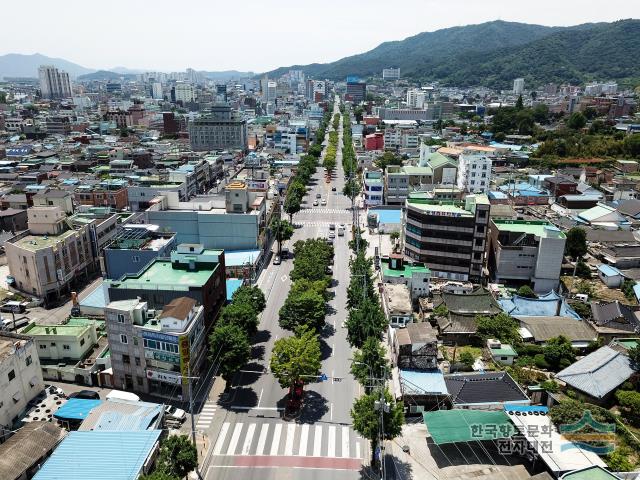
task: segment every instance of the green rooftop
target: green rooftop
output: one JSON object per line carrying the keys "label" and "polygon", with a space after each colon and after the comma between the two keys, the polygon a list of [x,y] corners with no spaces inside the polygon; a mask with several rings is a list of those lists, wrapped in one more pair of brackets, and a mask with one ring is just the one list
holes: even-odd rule
{"label": "green rooftop", "polygon": [[500,231],[504,231],[518,233],[529,234],[544,238],[545,237],[551,237],[566,238],[566,235],[551,223],[544,221],[514,220],[504,220],[494,219],[493,221]]}
{"label": "green rooftop", "polygon": [[421,198],[412,194],[410,194],[407,200],[408,204],[420,210],[427,212],[435,212],[447,214],[451,216],[464,217],[474,217],[473,213],[461,207],[461,202],[446,200],[440,200]]}
{"label": "green rooftop", "polygon": [[614,339],[616,343],[622,346],[627,350],[636,346],[640,343],[640,339],[638,338],[622,338],[620,339]]}
{"label": "green rooftop", "polygon": [[581,470],[577,470],[566,474],[561,477],[562,480],[620,480],[621,477],[609,472],[603,468],[594,465]]}
{"label": "green rooftop", "polygon": [[201,287],[207,282],[219,266],[219,263],[212,267],[206,267],[196,264],[196,270],[174,269],[170,261],[162,260],[157,260],[138,276],[126,276],[123,280],[111,282],[114,288],[135,289],[147,289],[156,290],[160,285],[164,289],[182,291],[186,291],[191,287]]}
{"label": "green rooftop", "polygon": [[405,278],[411,278],[414,272],[419,273],[425,274],[430,273],[430,269],[425,266],[421,265],[404,265],[404,269],[393,269],[389,268],[389,264],[383,261],[382,265],[383,276],[398,278],[404,277]]}
{"label": "green rooftop", "polygon": [[500,348],[490,348],[490,353],[491,351],[492,356],[513,356],[513,357],[517,356],[517,352],[515,351],[511,345],[506,344],[502,344]]}
{"label": "green rooftop", "polygon": [[86,325],[44,325],[35,324],[26,328],[23,333],[33,336],[53,335],[66,336],[73,336],[78,337],[84,334],[89,326]]}

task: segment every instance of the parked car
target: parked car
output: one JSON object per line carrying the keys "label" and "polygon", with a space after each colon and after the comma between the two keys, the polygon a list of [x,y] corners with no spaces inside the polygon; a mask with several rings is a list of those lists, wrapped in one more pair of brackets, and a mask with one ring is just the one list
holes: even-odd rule
{"label": "parked car", "polygon": [[165,408],[165,414],[168,419],[183,422],[186,420],[187,416],[186,412],[183,410],[173,406],[167,405]]}
{"label": "parked car", "polygon": [[335,232],[331,231],[330,230],[328,237],[329,235],[329,239],[334,239],[335,237]]}
{"label": "parked car", "polygon": [[337,192],[335,191],[337,190],[335,186],[332,186],[332,187],[331,191],[333,192]]}
{"label": "parked car", "polygon": [[92,399],[99,400],[100,396],[98,392],[90,390],[80,390],[82,391],[74,392],[70,393],[67,398],[72,399],[70,398],[85,399]]}
{"label": "parked car", "polygon": [[324,199],[321,200],[321,205],[324,206],[328,205],[327,204],[327,201]]}
{"label": "parked car", "polygon": [[319,193],[316,194],[316,199],[320,199],[321,198],[321,194]]}
{"label": "parked car", "polygon": [[336,227],[337,226],[333,223],[332,222],[329,226],[329,230],[331,231],[335,231]]}
{"label": "parked car", "polygon": [[273,262],[273,265],[280,265],[281,263],[281,259],[280,255],[275,255]]}
{"label": "parked car", "polygon": [[318,200],[314,200],[313,202],[313,206],[318,206],[319,204]]}

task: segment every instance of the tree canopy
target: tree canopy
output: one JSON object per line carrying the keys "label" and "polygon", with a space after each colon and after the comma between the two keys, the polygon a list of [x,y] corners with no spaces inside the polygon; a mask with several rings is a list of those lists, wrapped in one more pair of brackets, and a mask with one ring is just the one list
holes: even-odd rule
{"label": "tree canopy", "polygon": [[358,307],[350,310],[346,321],[346,325],[348,332],[348,340],[351,345],[360,348],[369,337],[380,339],[388,323],[387,319],[376,299],[371,298],[367,298],[360,303]]}
{"label": "tree canopy", "polygon": [[389,376],[391,371],[389,363],[385,357],[385,351],[378,339],[374,337],[371,337],[366,339],[361,349],[355,352],[351,366],[351,372],[361,385],[365,387],[365,391],[369,391],[374,382],[371,376],[375,378],[381,377],[384,375]]}
{"label": "tree canopy", "polygon": [[223,378],[228,382],[232,380],[234,375],[251,359],[251,348],[246,333],[238,324],[230,324],[217,325],[209,337],[211,355],[214,360],[217,358],[220,366],[219,370]]}
{"label": "tree canopy", "polygon": [[282,243],[292,238],[294,231],[293,225],[287,221],[283,219],[274,218],[271,223],[270,228],[278,243],[278,253],[281,254],[282,250]]}
{"label": "tree canopy", "polygon": [[558,336],[548,340],[543,348],[544,357],[550,368],[555,371],[565,368],[575,361],[576,357],[575,351],[569,339],[563,336]]}
{"label": "tree canopy", "polygon": [[505,343],[516,344],[521,341],[518,322],[506,313],[503,312],[493,316],[479,316],[476,318],[477,324],[477,334],[484,340],[491,338],[496,339]]}
{"label": "tree canopy", "polygon": [[234,302],[223,308],[219,322],[220,325],[231,324],[239,326],[248,337],[252,336],[257,332],[258,322],[257,312],[251,304],[247,303],[241,303]]}
{"label": "tree canopy", "polygon": [[583,228],[577,227],[573,227],[566,233],[565,254],[576,260],[584,256],[587,252],[586,232]]}
{"label": "tree canopy", "polygon": [[531,287],[527,285],[523,285],[518,289],[517,294],[518,296],[526,298],[537,298],[536,294],[534,292],[531,288]]}
{"label": "tree canopy", "polygon": [[320,373],[321,365],[321,357],[320,344],[317,333],[313,330],[302,325],[296,330],[295,335],[276,340],[272,352],[270,363],[270,369],[282,388],[288,388],[298,381],[306,383],[315,380]]}
{"label": "tree canopy", "polygon": [[188,436],[184,435],[172,435],[167,437],[162,441],[156,468],[160,472],[182,479],[197,466],[197,452],[196,448],[191,442]]}
{"label": "tree canopy", "polygon": [[284,303],[279,312],[279,323],[282,328],[289,330],[294,330],[301,325],[305,325],[316,331],[320,331],[325,323],[325,299],[322,295],[312,289],[302,290],[290,291]]}
{"label": "tree canopy", "polygon": [[294,252],[295,256],[294,263],[294,267],[290,274],[290,278],[294,281],[301,278],[305,278],[313,281],[318,280],[325,280],[327,275],[327,269],[333,256],[333,246],[328,244],[324,239],[318,238],[301,241],[297,241],[294,245]]}
{"label": "tree canopy", "polygon": [[232,296],[232,304],[248,304],[258,313],[262,313],[266,306],[266,300],[263,292],[259,287],[255,286],[243,285],[234,292]]}

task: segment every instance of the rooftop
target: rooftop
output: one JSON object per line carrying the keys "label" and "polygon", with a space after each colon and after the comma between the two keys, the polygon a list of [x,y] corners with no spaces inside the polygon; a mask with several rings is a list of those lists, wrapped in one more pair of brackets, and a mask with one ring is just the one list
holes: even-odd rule
{"label": "rooftop", "polygon": [[78,337],[82,335],[86,330],[90,328],[89,325],[73,324],[56,325],[32,324],[23,331],[23,333],[33,336],[55,335],[64,336],[71,336]]}
{"label": "rooftop", "polygon": [[508,220],[494,219],[493,222],[498,228],[501,231],[530,234],[543,238],[551,236],[562,238],[566,238],[566,235],[551,223],[544,221],[514,220]]}
{"label": "rooftop", "polygon": [[391,269],[388,264],[390,263],[382,262],[381,266],[383,274],[383,276],[395,278],[411,278],[414,273],[420,273],[425,274],[430,273],[430,269],[423,265],[417,264],[412,265],[410,264],[404,264],[403,269]]}
{"label": "rooftop", "polygon": [[133,289],[137,288],[142,289],[156,289],[160,284],[164,287],[169,287],[174,290],[188,290],[189,287],[201,287],[206,283],[219,266],[219,263],[212,267],[200,265],[196,262],[196,268],[192,270],[173,268],[172,263],[167,260],[156,260],[143,272],[137,275],[127,275],[121,280],[111,282],[111,287],[116,288]]}
{"label": "rooftop", "polygon": [[15,245],[27,250],[34,252],[42,249],[51,247],[61,242],[77,233],[75,230],[68,230],[58,235],[28,235],[14,242]]}
{"label": "rooftop", "polygon": [[89,478],[93,480],[136,480],[152,450],[159,440],[161,430],[147,430],[143,431],[72,431],[67,436],[35,475],[34,480],[85,480]]}
{"label": "rooftop", "polygon": [[473,214],[461,207],[461,203],[459,202],[440,200],[434,200],[422,198],[415,198],[410,195],[406,202],[411,206],[425,212],[435,212],[449,216],[462,217],[473,217]]}

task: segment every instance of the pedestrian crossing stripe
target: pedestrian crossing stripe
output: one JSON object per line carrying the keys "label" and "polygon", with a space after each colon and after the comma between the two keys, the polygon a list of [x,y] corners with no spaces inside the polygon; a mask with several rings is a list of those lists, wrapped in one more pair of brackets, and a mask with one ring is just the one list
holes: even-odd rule
{"label": "pedestrian crossing stripe", "polygon": [[349,458],[362,459],[363,441],[350,427],[335,425],[280,423],[236,423],[224,422],[215,441],[213,448],[213,456],[267,456]]}

